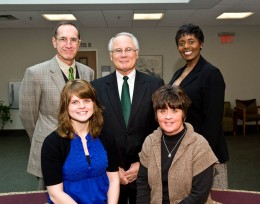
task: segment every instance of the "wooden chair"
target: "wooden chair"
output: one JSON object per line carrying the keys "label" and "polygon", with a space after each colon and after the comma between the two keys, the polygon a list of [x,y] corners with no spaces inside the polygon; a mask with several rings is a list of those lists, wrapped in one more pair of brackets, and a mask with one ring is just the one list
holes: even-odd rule
{"label": "wooden chair", "polygon": [[236,134],[237,128],[237,121],[238,119],[242,120],[243,132],[244,137],[246,133],[246,123],[251,121],[255,121],[256,123],[257,131],[258,133],[258,121],[260,121],[260,115],[258,111],[259,108],[260,110],[260,106],[257,106],[256,101],[256,99],[245,100],[241,100],[237,99],[236,102],[236,107],[234,107],[234,113],[233,115],[234,119],[234,123],[236,127],[234,129],[234,134]]}

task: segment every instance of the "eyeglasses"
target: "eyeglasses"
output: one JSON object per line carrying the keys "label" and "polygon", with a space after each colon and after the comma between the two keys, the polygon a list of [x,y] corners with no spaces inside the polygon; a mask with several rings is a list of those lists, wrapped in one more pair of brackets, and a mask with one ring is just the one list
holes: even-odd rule
{"label": "eyeglasses", "polygon": [[74,45],[75,45],[81,41],[77,38],[65,38],[67,37],[56,38],[58,37],[54,38],[62,44],[65,44],[69,42]]}
{"label": "eyeglasses", "polygon": [[132,54],[132,53],[137,51],[137,49],[134,49],[129,47],[124,49],[119,48],[111,51],[113,53],[117,55],[119,55],[123,54],[124,51],[126,55],[127,54]]}

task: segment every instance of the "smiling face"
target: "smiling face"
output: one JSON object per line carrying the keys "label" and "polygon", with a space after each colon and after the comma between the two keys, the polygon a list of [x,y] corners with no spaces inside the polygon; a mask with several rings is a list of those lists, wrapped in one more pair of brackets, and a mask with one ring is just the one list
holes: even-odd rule
{"label": "smiling face", "polygon": [[[125,76],[129,74],[135,68],[136,62],[138,58],[138,51],[134,44],[133,40],[128,36],[120,35],[122,36],[118,36],[113,40],[112,51],[110,52],[110,56],[111,60],[114,64],[117,71],[121,74]],[[117,52],[117,50],[121,50],[121,52]]]}
{"label": "smiling face", "polygon": [[157,118],[159,125],[165,134],[170,136],[178,133],[183,130],[184,126],[183,125],[183,119],[184,117],[183,112],[181,109],[175,108],[177,109],[172,109],[167,106],[165,109],[158,109],[156,113],[157,114]]}
{"label": "smiling face", "polygon": [[196,35],[190,34],[192,35],[185,34],[183,35],[182,35],[178,41],[178,45],[177,47],[179,52],[183,58],[184,59],[188,62],[198,61],[200,55],[200,51],[202,47],[203,44],[194,36]]}
{"label": "smiling face", "polygon": [[53,37],[52,40],[53,45],[57,50],[57,55],[60,60],[69,65],[71,65],[74,61],[76,55],[78,51],[80,45],[80,41],[78,38],[78,31],[74,26],[70,25],[62,25],[58,28],[57,32],[57,36]]}
{"label": "smiling face", "polygon": [[72,123],[88,123],[89,119],[90,119],[94,112],[94,102],[90,99],[81,99],[75,95],[73,94],[69,103],[68,108],[68,112],[71,119]]}

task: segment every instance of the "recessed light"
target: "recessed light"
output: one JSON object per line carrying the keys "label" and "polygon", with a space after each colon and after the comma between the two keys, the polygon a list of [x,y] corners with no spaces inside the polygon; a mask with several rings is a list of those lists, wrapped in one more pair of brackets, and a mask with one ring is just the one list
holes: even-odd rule
{"label": "recessed light", "polygon": [[158,20],[162,19],[163,15],[163,13],[135,13],[134,16],[134,18],[132,19],[137,20]]}
{"label": "recessed light", "polygon": [[217,17],[217,19],[242,19],[250,16],[254,14],[253,12],[235,12],[237,13],[233,12],[235,13],[224,13]]}
{"label": "recessed light", "polygon": [[42,16],[46,19],[50,21],[54,21],[69,20],[78,20],[71,14],[43,14]]}

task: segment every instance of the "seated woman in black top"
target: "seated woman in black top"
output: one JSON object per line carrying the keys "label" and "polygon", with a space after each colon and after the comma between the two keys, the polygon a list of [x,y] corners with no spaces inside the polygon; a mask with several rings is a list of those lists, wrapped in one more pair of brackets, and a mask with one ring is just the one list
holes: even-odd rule
{"label": "seated woman in black top", "polygon": [[57,130],[51,133],[44,141],[42,149],[41,161],[43,176],[49,195],[49,202],[52,203],[72,204],[79,203],[85,204],[90,203],[106,203],[117,204],[119,195],[119,179],[117,157],[114,146],[114,141],[112,135],[107,133],[102,129],[103,123],[102,109],[96,98],[96,94],[94,88],[87,82],[83,80],[74,80],[68,82],[62,90],[58,118],[58,126]]}

